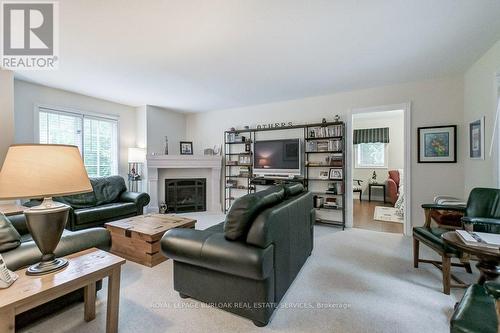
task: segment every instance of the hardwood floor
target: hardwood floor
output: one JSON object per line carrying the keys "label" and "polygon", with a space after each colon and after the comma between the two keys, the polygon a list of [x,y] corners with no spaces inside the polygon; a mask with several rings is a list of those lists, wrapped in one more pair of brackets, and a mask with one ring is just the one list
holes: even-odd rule
{"label": "hardwood floor", "polygon": [[389,204],[385,204],[382,202],[377,201],[373,201],[369,202],[365,200],[361,201],[358,199],[353,199],[353,227],[356,228],[365,229],[375,231],[387,232],[394,233],[403,233],[403,227],[404,227],[402,223],[389,222],[381,221],[377,221],[373,219],[374,214],[375,206],[392,206]]}

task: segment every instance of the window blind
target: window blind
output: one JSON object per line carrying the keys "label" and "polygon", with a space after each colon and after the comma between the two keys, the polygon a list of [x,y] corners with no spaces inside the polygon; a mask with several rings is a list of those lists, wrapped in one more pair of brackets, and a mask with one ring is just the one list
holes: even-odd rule
{"label": "window blind", "polygon": [[389,128],[378,128],[362,129],[358,129],[354,130],[353,135],[353,144],[370,143],[389,143]]}

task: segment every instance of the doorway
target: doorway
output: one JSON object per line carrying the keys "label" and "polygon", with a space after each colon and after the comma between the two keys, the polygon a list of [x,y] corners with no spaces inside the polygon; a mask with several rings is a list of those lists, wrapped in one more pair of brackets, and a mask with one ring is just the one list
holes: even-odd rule
{"label": "doorway", "polygon": [[349,146],[351,150],[351,163],[348,163],[352,188],[351,227],[374,231],[407,234],[409,229],[406,222],[409,210],[408,185],[409,163],[409,103],[391,106],[368,108],[353,110],[350,127],[352,141]]}

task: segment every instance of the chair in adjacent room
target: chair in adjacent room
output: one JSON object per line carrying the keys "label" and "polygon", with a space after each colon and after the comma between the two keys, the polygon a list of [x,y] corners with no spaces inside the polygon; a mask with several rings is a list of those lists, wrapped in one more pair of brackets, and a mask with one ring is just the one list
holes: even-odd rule
{"label": "chair in adjacent room", "polygon": [[362,201],[362,187],[361,182],[362,184],[363,180],[355,179],[353,179],[353,193],[359,192],[359,200]]}

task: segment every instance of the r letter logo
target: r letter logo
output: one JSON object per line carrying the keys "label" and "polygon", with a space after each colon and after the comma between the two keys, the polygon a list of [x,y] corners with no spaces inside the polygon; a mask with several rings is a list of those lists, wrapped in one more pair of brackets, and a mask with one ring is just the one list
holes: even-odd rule
{"label": "r letter logo", "polygon": [[2,13],[2,52],[1,67],[6,69],[37,70],[47,70],[56,69],[58,64],[58,2],[12,2],[8,1],[1,3]]}

